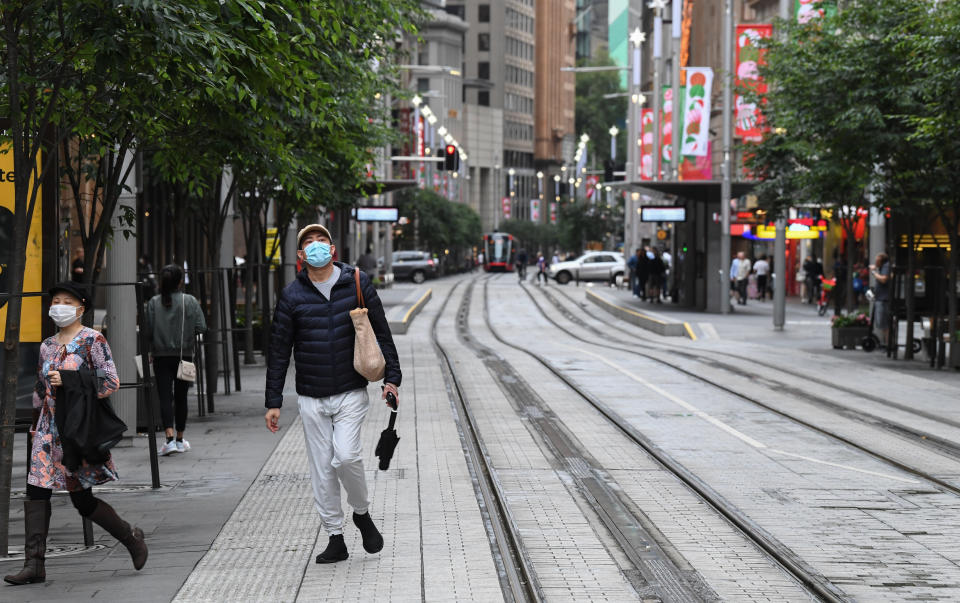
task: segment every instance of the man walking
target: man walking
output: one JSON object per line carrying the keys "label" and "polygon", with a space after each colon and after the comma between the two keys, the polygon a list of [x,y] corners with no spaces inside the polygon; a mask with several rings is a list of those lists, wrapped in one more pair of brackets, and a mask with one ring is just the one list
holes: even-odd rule
{"label": "man walking", "polygon": [[739,305],[747,305],[747,288],[752,268],[750,260],[746,256],[743,251],[737,253],[736,276],[736,288],[738,296]]}
{"label": "man walking", "polygon": [[770,271],[770,267],[766,256],[761,256],[759,260],[754,265],[754,269],[757,279],[757,288],[759,301],[764,302],[766,297],[768,288],[768,278]]}
{"label": "man walking", "polygon": [[[347,502],[353,509],[353,522],[361,532],[364,549],[369,553],[379,552],[383,546],[383,539],[368,512],[369,500],[362,459],[361,429],[369,404],[366,379],[353,369],[354,329],[349,312],[360,305],[357,297],[353,266],[331,261],[336,251],[329,232],[323,225],[311,224],[298,233],[298,256],[306,266],[280,294],[273,321],[267,363],[265,424],[272,433],[278,431],[283,388],[292,348],[296,367],[296,388],[309,461],[316,508],[329,538],[328,546],[316,559],[317,563],[331,563],[347,559],[348,553],[343,536],[344,519],[340,491],[341,484],[347,493]],[[369,319],[386,362],[383,399],[390,393],[398,397],[401,374],[397,353],[382,305],[368,276],[360,271],[359,280]]]}

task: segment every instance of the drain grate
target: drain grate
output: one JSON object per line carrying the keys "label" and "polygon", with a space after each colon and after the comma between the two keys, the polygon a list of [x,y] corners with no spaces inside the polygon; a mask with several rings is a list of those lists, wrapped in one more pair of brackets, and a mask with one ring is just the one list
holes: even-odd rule
{"label": "drain grate", "polygon": [[[107,548],[105,545],[99,544],[88,547],[80,544],[68,544],[52,547],[48,547],[45,554],[46,558],[67,556],[74,555],[101,550]],[[0,556],[0,563],[10,561],[23,561],[25,558],[21,547],[10,547],[10,554],[4,556]]]}

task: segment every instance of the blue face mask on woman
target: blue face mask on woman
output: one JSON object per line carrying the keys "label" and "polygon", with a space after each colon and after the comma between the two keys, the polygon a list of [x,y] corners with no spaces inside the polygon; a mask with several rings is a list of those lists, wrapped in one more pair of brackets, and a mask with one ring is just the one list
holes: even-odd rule
{"label": "blue face mask on woman", "polygon": [[306,257],[306,261],[311,267],[320,268],[326,266],[332,259],[331,244],[315,241],[308,245],[304,250]]}

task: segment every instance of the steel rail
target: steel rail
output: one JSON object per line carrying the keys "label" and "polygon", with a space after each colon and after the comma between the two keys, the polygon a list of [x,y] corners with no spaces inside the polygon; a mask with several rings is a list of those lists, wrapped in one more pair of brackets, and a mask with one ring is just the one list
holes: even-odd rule
{"label": "steel rail", "polygon": [[[626,436],[642,448],[664,467],[672,473],[739,530],[801,584],[822,600],[837,603],[848,600],[848,595],[812,568],[790,549],[725,498],[694,473],[673,458],[603,402],[588,392],[539,354],[510,342],[501,337],[492,325],[488,323],[494,337],[502,344],[529,355],[562,381],[573,391],[601,413]],[[576,339],[596,345],[600,345],[569,332],[553,320],[539,305],[526,287],[521,286],[547,320]],[[697,377],[694,373],[679,369],[686,374]]]}
{"label": "steel rail", "polygon": [[453,363],[437,337],[437,325],[449,302],[462,280],[451,289],[431,323],[431,340],[435,351],[443,361],[441,367],[452,408],[455,413],[467,462],[471,468],[482,514],[486,514],[493,538],[491,545],[502,566],[501,584],[506,598],[516,603],[525,602],[540,603],[543,599],[534,572],[527,559],[518,527],[512,516],[506,503],[506,496],[492,466],[489,455],[479,433],[476,420],[469,408],[465,396],[455,375]]}

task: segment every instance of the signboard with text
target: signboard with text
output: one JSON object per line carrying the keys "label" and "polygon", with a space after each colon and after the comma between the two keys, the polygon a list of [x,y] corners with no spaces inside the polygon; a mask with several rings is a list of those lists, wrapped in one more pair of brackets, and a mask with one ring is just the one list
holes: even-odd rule
{"label": "signboard with text", "polygon": [[686,208],[682,206],[645,206],[641,208],[641,222],[686,222]]}
{"label": "signboard with text", "polygon": [[[15,178],[20,177],[14,170],[12,150],[0,155],[0,291],[9,292],[9,284],[7,267],[12,258],[15,202]],[[26,251],[26,265],[24,273],[23,292],[35,292],[43,290],[43,201],[43,186],[37,193],[37,200],[29,227]],[[42,342],[43,299],[39,297],[27,297],[23,299],[20,332],[20,342]],[[3,341],[6,322],[6,300],[0,300],[0,341]]]}
{"label": "signboard with text", "polygon": [[369,206],[371,207],[359,207],[355,209],[355,220],[362,222],[397,222],[399,218],[398,207]]}

